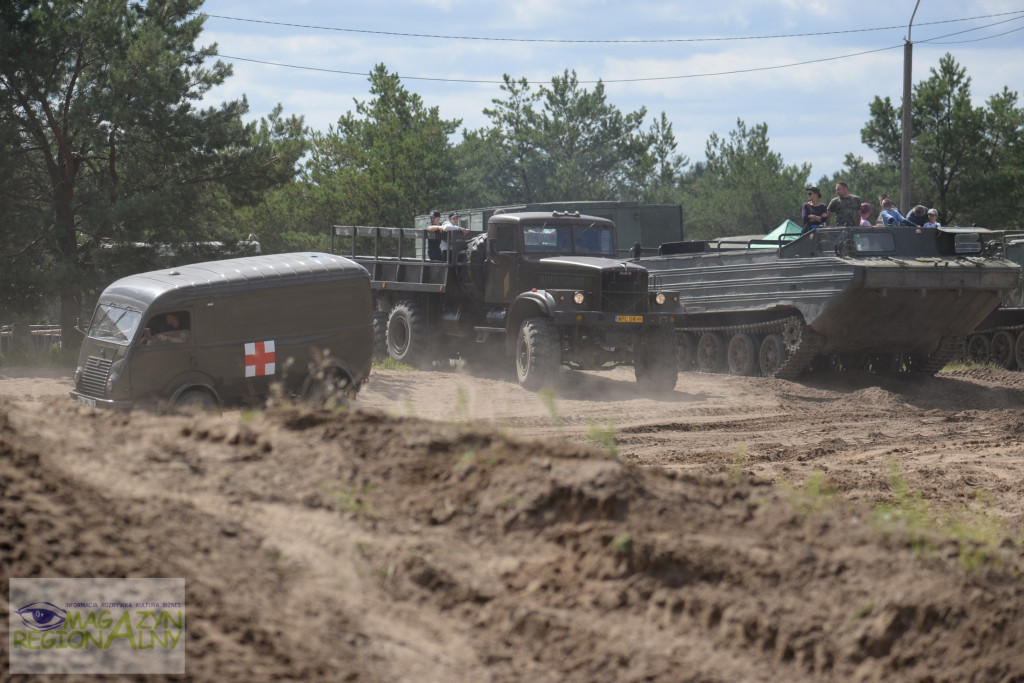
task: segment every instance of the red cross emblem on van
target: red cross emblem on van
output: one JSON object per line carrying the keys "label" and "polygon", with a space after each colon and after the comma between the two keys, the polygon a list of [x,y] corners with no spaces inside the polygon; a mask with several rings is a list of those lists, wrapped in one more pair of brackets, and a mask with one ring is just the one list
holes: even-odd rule
{"label": "red cross emblem on van", "polygon": [[271,340],[260,342],[252,342],[244,344],[245,354],[245,376],[250,377],[270,375],[274,375],[276,370],[275,353],[275,342]]}

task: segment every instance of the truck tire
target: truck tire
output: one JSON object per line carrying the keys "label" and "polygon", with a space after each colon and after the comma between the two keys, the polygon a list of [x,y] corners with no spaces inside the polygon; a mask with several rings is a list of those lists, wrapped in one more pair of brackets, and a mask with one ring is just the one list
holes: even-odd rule
{"label": "truck tire", "polygon": [[976,334],[970,336],[967,342],[966,353],[967,361],[981,364],[988,363],[990,354],[990,342],[987,336],[980,334]]}
{"label": "truck tire", "polygon": [[727,346],[722,334],[708,332],[702,335],[698,343],[697,352],[699,369],[706,373],[716,373],[721,371],[726,367],[727,353]]}
{"label": "truck tire", "polygon": [[1009,332],[1004,329],[995,333],[992,337],[990,347],[990,361],[1003,368],[1012,370],[1016,366],[1015,349],[1015,337]]}
{"label": "truck tire", "polygon": [[693,333],[678,333],[677,338],[679,365],[680,370],[684,372],[689,372],[698,368],[697,353],[697,340]]}
{"label": "truck tire", "polygon": [[762,375],[766,377],[772,377],[783,365],[787,357],[787,348],[781,335],[775,334],[770,334],[765,336],[761,343],[759,350],[759,365]]}
{"label": "truck tire", "polygon": [[639,387],[647,392],[662,394],[674,391],[678,378],[678,353],[675,333],[672,328],[656,328],[648,331],[640,340],[635,351],[634,366],[635,377]]}
{"label": "truck tire", "polygon": [[417,368],[427,365],[432,361],[430,350],[429,335],[419,301],[403,300],[395,304],[388,316],[386,332],[387,353],[395,361],[405,363]]}
{"label": "truck tire", "polygon": [[759,347],[751,335],[744,333],[738,333],[732,337],[728,346],[727,357],[730,374],[742,376],[752,376],[756,374],[759,367]]}
{"label": "truck tire", "polygon": [[528,390],[535,391],[547,386],[554,386],[561,363],[561,349],[557,330],[549,320],[542,318],[528,318],[521,323],[516,343],[516,363],[517,377],[519,384]]}
{"label": "truck tire", "polygon": [[386,309],[378,309],[373,312],[373,330],[374,334],[373,343],[373,356],[375,360],[383,359],[388,355],[387,334],[387,329],[389,313]]}

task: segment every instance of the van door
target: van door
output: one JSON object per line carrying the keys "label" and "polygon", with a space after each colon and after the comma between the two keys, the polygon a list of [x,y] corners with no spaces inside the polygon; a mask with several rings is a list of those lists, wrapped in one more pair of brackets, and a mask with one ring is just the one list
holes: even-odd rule
{"label": "van door", "polygon": [[132,353],[131,368],[132,396],[134,400],[157,399],[169,400],[178,388],[185,382],[195,378],[198,362],[196,350],[195,312],[190,308],[177,308],[148,315],[144,323],[144,330],[137,336]]}

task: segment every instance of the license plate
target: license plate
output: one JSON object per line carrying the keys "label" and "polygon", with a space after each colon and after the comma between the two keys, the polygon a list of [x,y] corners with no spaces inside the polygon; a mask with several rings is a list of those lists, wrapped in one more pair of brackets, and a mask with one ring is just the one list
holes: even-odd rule
{"label": "license plate", "polygon": [[91,407],[96,407],[96,400],[94,399],[82,396],[78,396],[77,399],[78,403],[84,405]]}
{"label": "license plate", "polygon": [[622,323],[643,323],[643,315],[616,315],[615,320]]}

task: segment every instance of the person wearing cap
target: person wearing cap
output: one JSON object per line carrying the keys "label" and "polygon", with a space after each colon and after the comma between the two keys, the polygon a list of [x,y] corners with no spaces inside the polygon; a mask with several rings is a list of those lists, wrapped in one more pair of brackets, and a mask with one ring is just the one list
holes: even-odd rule
{"label": "person wearing cap", "polygon": [[906,217],[907,224],[918,227],[923,227],[928,219],[926,207],[922,205],[917,205],[910,211]]}
{"label": "person wearing cap", "polygon": [[427,232],[427,245],[428,259],[436,261],[443,260],[442,249],[442,238],[443,228],[440,222],[441,215],[439,210],[432,210],[430,213],[430,225],[426,228]]}
{"label": "person wearing cap", "polygon": [[870,203],[865,202],[860,205],[860,227],[871,227],[872,225],[869,219],[872,208]]}
{"label": "person wearing cap", "polygon": [[929,228],[937,228],[942,227],[938,220],[938,211],[934,208],[930,208],[927,213],[927,222],[922,226]]}
{"label": "person wearing cap", "polygon": [[[459,226],[459,215],[458,211],[451,211],[448,216],[448,220],[443,224],[442,229],[445,233],[459,231],[464,235],[469,231],[465,228]],[[447,237],[442,242],[440,247],[442,252],[442,260],[448,260],[448,255],[449,245]]]}

